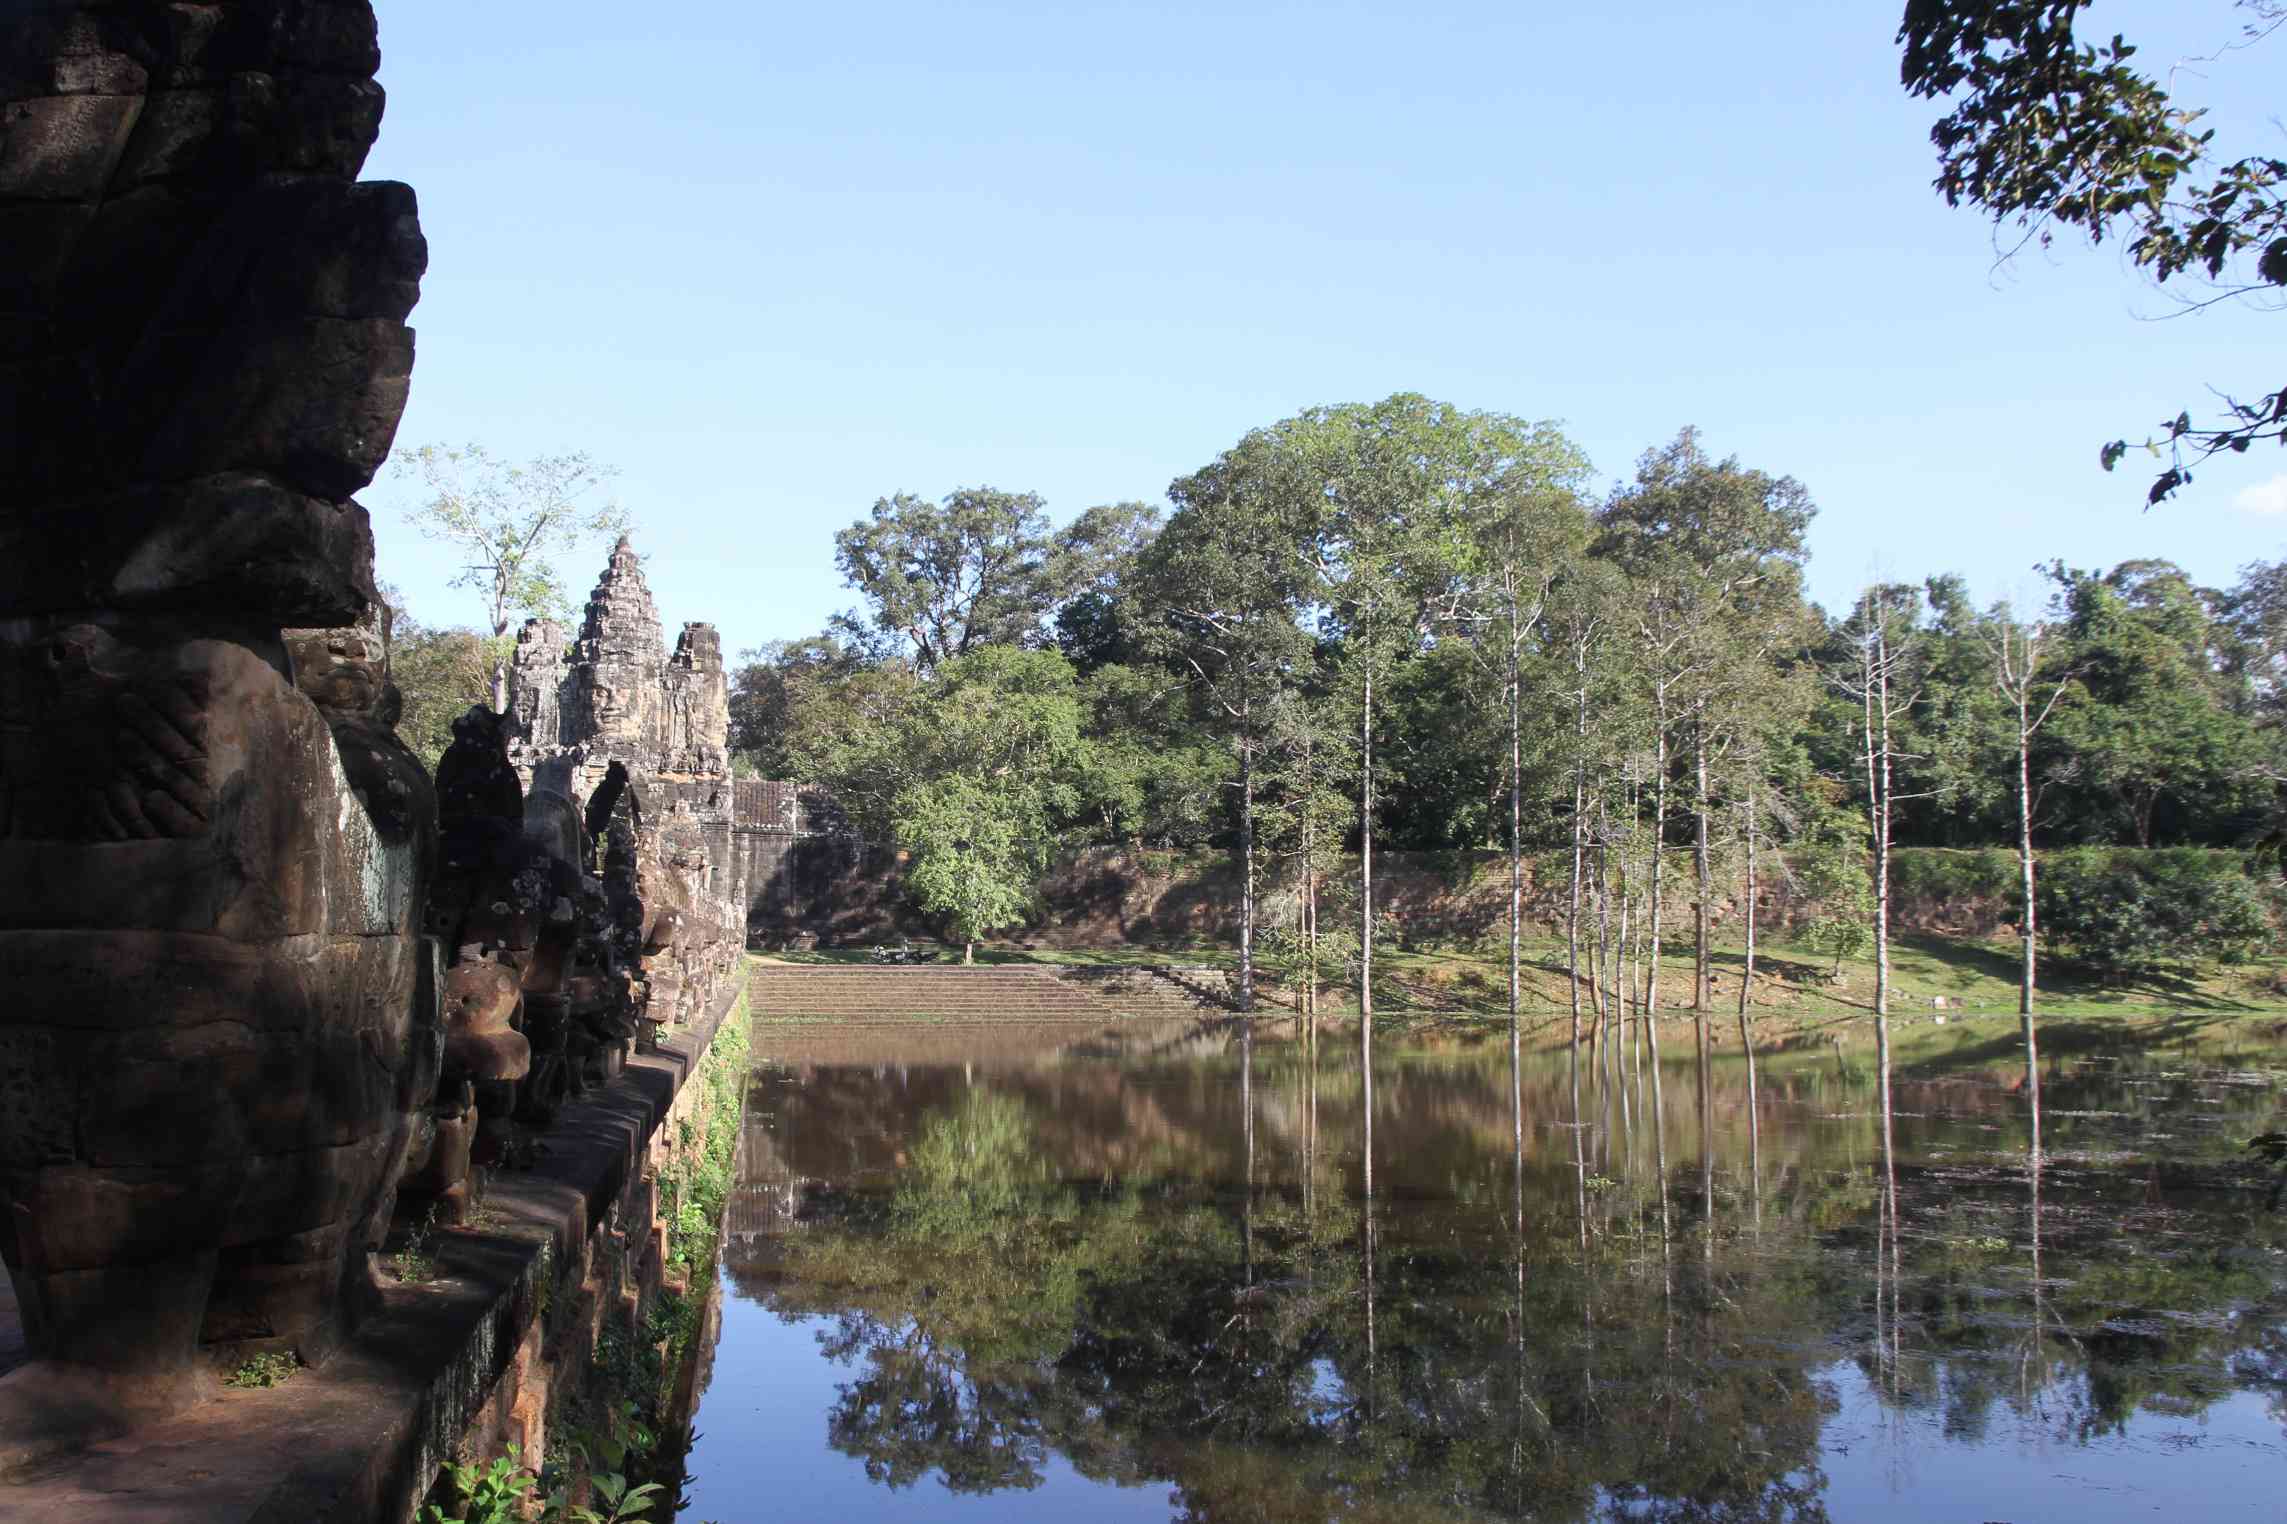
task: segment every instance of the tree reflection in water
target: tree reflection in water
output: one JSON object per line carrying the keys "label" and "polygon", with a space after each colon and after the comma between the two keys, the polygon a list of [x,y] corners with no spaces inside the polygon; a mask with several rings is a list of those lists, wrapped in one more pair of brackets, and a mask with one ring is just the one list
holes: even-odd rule
{"label": "tree reflection in water", "polygon": [[[1056,1454],[1089,1479],[1171,1485],[1178,1518],[1824,1519],[1821,1440],[1851,1366],[1893,1415],[1932,1415],[1959,1444],[2038,1432],[2070,1444],[2118,1433],[2141,1413],[2194,1413],[2234,1390],[2282,1388],[2280,1229],[2230,1177],[2229,1145],[2268,1114],[2268,1091],[2136,1059],[2049,1060],[2045,1154],[2032,1153],[2008,1066],[1896,1075],[1896,1119],[1880,1115],[1881,1075],[1836,1059],[1766,1052],[1758,1069],[1693,1053],[1694,1114],[1671,1117],[1660,1067],[1592,1062],[1598,1105],[1572,1055],[1381,1053],[1370,1113],[1357,1058],[1232,1035],[1199,1054],[878,1071],[821,1066],[769,1090],[768,1119],[750,1123],[746,1193],[790,1207],[729,1251],[734,1282],[783,1316],[829,1319],[824,1351],[849,1369],[826,1425],[830,1443],[891,1488],[934,1477],[957,1494],[1035,1488]],[[2162,1116],[2183,1140],[2172,1157],[2118,1157]]]}

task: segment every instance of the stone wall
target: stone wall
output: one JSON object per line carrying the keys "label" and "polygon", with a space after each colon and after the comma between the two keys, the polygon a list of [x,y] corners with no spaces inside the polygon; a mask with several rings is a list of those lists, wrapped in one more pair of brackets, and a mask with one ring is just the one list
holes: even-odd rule
{"label": "stone wall", "polygon": [[414,359],[409,317],[427,258],[411,190],[357,179],[383,114],[376,21],[365,0],[17,0],[0,22],[0,1237],[32,1361],[0,1380],[0,1471],[134,1427],[208,1395],[218,1372],[253,1354],[325,1362],[376,1302],[369,1248],[389,1219],[400,1159],[435,1078],[434,953],[419,933],[435,842],[430,781],[395,737],[362,490],[391,447]]}
{"label": "stone wall", "polygon": [[831,899],[842,887],[863,882],[859,868],[883,854],[867,849],[844,813],[824,791],[782,780],[740,779],[734,785],[734,837],[747,937],[754,944],[777,944],[800,935],[830,935]]}

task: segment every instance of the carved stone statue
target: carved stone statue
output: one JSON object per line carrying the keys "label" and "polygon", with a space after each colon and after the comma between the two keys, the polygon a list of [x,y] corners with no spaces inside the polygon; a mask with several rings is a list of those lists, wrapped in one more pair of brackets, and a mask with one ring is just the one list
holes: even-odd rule
{"label": "carved stone statue", "polygon": [[0,1469],[120,1428],[195,1396],[214,1369],[275,1349],[322,1361],[373,1294],[368,1247],[387,1219],[398,1160],[434,1077],[435,956],[417,934],[434,821],[428,780],[395,738],[365,512],[351,499],[389,450],[412,363],[411,311],[426,258],[409,189],[355,181],[380,119],[374,16],[362,0],[229,0],[190,8],[156,0],[32,0],[0,26],[0,581],[0,1243],[35,1359],[0,1382]]}

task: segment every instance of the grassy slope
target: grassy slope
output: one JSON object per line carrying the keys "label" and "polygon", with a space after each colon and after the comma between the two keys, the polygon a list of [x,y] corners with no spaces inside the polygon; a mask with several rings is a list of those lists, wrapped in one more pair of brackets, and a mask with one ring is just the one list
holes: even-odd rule
{"label": "grassy slope", "polygon": [[[2186,1012],[2287,1015],[2287,996],[2273,987],[2287,978],[2287,956],[2115,985],[2079,976],[2061,962],[2043,970],[2040,1006],[2043,1016]],[[1954,1015],[2013,1015],[2017,1007],[2016,945],[1910,934],[1892,941],[1893,1014],[1929,1016],[1933,997],[1944,997]],[[1506,947],[1378,949],[1377,1013],[1506,1010]],[[1832,962],[1795,943],[1766,941],[1759,949],[1754,1006],[1758,1019],[1846,1016],[1871,1012],[1875,971],[1871,956],[1843,962],[1840,978],[1831,978]],[[1228,945],[1132,945],[1105,949],[1028,949],[1014,944],[979,947],[977,961],[1089,966],[1168,962],[1230,966],[1237,955]],[[1544,937],[1528,939],[1524,948],[1526,1009],[1545,1014],[1567,1009],[1564,945]],[[1691,971],[1689,944],[1671,940],[1662,961],[1661,1006],[1670,1010],[1689,1002]],[[1717,945],[1715,1009],[1735,1013],[1742,957],[1737,945]],[[775,955],[789,962],[867,963],[864,949]]]}

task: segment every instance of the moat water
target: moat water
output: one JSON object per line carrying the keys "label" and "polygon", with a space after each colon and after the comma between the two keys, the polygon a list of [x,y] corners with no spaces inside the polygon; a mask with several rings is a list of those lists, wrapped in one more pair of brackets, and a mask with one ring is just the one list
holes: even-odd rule
{"label": "moat water", "polygon": [[2012,1025],[1945,1060],[1899,1064],[1887,1144],[1872,1053],[1828,1048],[1765,1056],[1753,1097],[1735,1052],[1698,1071],[1679,1021],[1663,1068],[1528,1053],[1514,1067],[1505,1038],[1459,1049],[1380,1044],[1368,1097],[1351,1035],[1312,1056],[1263,1025],[884,1029],[782,1040],[760,1027],[725,1260],[721,1331],[696,1423],[684,1520],[1965,1520],[2279,1519],[2287,1510],[2287,1230],[2241,1146],[2276,1122],[2287,1055],[2184,1046],[2106,1052],[2060,1025],[2045,1064],[2038,1170]]}

